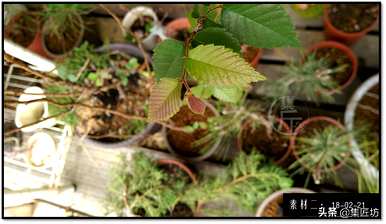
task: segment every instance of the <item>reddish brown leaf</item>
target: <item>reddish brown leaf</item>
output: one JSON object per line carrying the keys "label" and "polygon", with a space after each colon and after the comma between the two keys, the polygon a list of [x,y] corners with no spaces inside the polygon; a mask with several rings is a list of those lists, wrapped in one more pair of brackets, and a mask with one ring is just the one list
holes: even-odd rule
{"label": "reddish brown leaf", "polygon": [[188,98],[187,99],[190,110],[194,113],[203,115],[205,111],[206,106],[205,102],[191,94],[188,94]]}

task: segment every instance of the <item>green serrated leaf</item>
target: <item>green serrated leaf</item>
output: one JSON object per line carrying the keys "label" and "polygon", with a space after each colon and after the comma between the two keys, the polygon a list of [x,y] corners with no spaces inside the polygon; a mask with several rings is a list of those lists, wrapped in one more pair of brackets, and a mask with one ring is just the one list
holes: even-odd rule
{"label": "green serrated leaf", "polygon": [[155,76],[158,81],[162,78],[177,78],[181,76],[183,69],[184,46],[183,42],[171,39],[167,39],[161,43],[155,48],[153,57]]}
{"label": "green serrated leaf", "polygon": [[226,102],[237,103],[241,98],[243,94],[243,93],[242,89],[234,87],[217,87],[213,88],[213,95],[217,98],[221,100]]}
{"label": "green serrated leaf", "polygon": [[246,86],[250,83],[265,79],[265,77],[256,71],[242,58],[236,53],[229,49],[211,44],[212,45],[201,45],[189,51],[188,57],[186,61],[186,68],[189,74],[201,84],[210,85],[215,87],[219,86],[223,87],[228,86],[238,87],[242,88]]}
{"label": "green serrated leaf", "polygon": [[208,99],[213,93],[213,88],[210,88],[206,85],[199,85],[191,88],[191,91],[193,95],[202,99]]}
{"label": "green serrated leaf", "polygon": [[234,4],[226,5],[225,3],[221,19],[221,22],[225,29],[233,34],[241,43],[260,48],[291,47],[299,47],[300,45],[295,32],[294,27],[287,13],[281,5],[273,4]]}
{"label": "green serrated leaf", "polygon": [[233,49],[235,52],[239,53],[240,51],[240,44],[238,40],[231,33],[227,32],[224,28],[214,27],[210,27],[204,29],[197,33],[194,39],[194,41],[198,43],[199,44],[212,44],[217,45],[224,46],[227,48]]}
{"label": "green serrated leaf", "polygon": [[182,84],[176,79],[164,78],[157,83],[153,86],[150,97],[149,102],[149,120],[155,121],[166,120],[171,117],[177,112],[182,104],[181,96],[181,92]]}

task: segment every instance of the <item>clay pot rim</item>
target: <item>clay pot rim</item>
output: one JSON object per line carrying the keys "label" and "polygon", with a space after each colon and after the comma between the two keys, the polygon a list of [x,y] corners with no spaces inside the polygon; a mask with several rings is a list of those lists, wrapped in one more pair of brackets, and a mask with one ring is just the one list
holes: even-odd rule
{"label": "clay pot rim", "polygon": [[[279,165],[283,164],[286,160],[291,154],[290,139],[288,139],[287,144],[288,142],[288,146],[286,151],[279,159],[274,161],[275,163]],[[242,145],[243,143],[241,135],[242,135],[242,132],[247,124],[247,122],[243,122],[240,130],[237,137],[237,146],[238,150],[242,151],[243,150]],[[285,122],[280,118],[276,116],[272,116],[275,120],[276,122],[280,123],[281,126],[284,127],[284,128],[286,132],[290,137],[292,134],[292,132],[287,123]]]}
{"label": "clay pot rim", "polygon": [[350,48],[343,44],[338,42],[329,40],[330,41],[322,41],[315,44],[311,46],[308,50],[306,54],[307,55],[319,49],[328,48],[334,48],[339,50],[345,54],[349,59],[351,62],[351,68],[352,70],[349,77],[345,83],[341,85],[339,85],[336,89],[326,90],[327,95],[328,94],[333,94],[339,92],[339,91],[344,89],[349,86],[356,77],[358,69],[358,60],[356,55]]}
{"label": "clay pot rim", "polygon": [[172,35],[169,35],[173,32],[177,32],[182,30],[186,30],[190,28],[191,26],[189,19],[186,17],[182,17],[174,19],[173,20],[166,24],[165,29],[165,35],[169,37],[172,37]]}
{"label": "clay pot rim", "polygon": [[[190,157],[184,156],[175,151],[170,144],[168,138],[167,132],[169,129],[164,126],[162,128],[162,134],[165,140],[166,145],[169,152],[177,156],[189,161],[195,162],[202,161],[208,158],[213,155],[216,151],[222,140],[221,136],[220,138],[219,136],[216,141],[208,151],[203,154],[200,155],[195,157]],[[219,116],[219,113],[213,105],[206,101],[203,101],[206,105],[214,114],[214,116]]]}
{"label": "clay pot rim", "polygon": [[76,41],[71,49],[66,52],[60,54],[52,53],[47,47],[45,41],[45,36],[49,31],[46,24],[49,21],[47,20],[43,25],[43,27],[41,33],[41,44],[44,51],[46,55],[50,58],[54,59],[56,58],[61,59],[65,57],[69,54],[78,46],[79,46],[83,39],[83,38],[85,31],[85,26],[84,21],[81,15],[77,13],[76,12],[75,17],[79,19],[80,29],[80,33]]}
{"label": "clay pot rim", "polygon": [[[310,118],[309,118],[300,123],[295,130],[290,138],[290,145],[292,153],[295,156],[296,160],[300,162],[300,159],[297,153],[296,148],[296,139],[304,128],[304,127],[313,122],[323,121],[329,123],[329,124],[337,127],[340,129],[345,130],[345,127],[338,121],[332,118],[325,116],[315,116]],[[333,168],[332,166],[332,171],[335,171],[342,167],[345,163],[349,155],[346,155],[344,159],[338,162]],[[308,170],[313,170],[308,167],[301,163],[301,164],[304,168]]]}
{"label": "clay pot rim", "polygon": [[362,36],[369,32],[371,30],[372,30],[375,25],[379,19],[379,12],[376,19],[366,28],[361,31],[357,32],[348,33],[341,30],[337,28],[332,24],[330,19],[329,16],[329,5],[326,5],[324,8],[323,16],[323,20],[328,27],[333,30],[333,32],[337,33],[338,35],[343,36],[347,38],[357,38]]}
{"label": "clay pot rim", "polygon": [[190,178],[191,179],[193,184],[197,184],[197,180],[196,176],[191,170],[191,169],[181,162],[175,159],[158,159],[157,162],[158,164],[163,165],[174,165],[176,166],[185,172]]}

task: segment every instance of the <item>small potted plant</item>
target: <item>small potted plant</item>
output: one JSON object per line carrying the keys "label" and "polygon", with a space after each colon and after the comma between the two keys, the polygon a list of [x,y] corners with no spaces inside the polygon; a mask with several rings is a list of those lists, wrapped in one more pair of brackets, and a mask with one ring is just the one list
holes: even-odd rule
{"label": "small potted plant", "polygon": [[107,210],[113,211],[119,216],[125,216],[132,215],[146,217],[160,217],[164,216],[185,217],[190,217],[194,214],[189,208],[180,201],[185,189],[189,185],[195,186],[197,183],[196,177],[189,168],[177,160],[169,159],[165,159],[155,160],[149,157],[142,152],[138,152],[133,154],[129,162],[125,156],[121,154],[120,163],[111,170],[112,177],[108,188],[109,192],[106,199]]}
{"label": "small potted plant", "polygon": [[70,52],[81,43],[85,30],[84,20],[83,22],[82,15],[88,10],[88,5],[80,4],[47,4],[43,10],[42,14],[45,22],[43,25],[42,36],[42,45],[45,52],[50,58],[55,59],[61,59]]}
{"label": "small potted plant", "polygon": [[319,18],[323,15],[323,11],[324,7],[322,4],[291,4],[291,9],[298,15],[305,19],[315,19]]}
{"label": "small potted plant", "polygon": [[258,209],[256,213],[256,217],[283,217],[283,211],[284,207],[283,202],[283,194],[286,193],[299,193],[303,194],[308,193],[314,193],[314,192],[308,189],[302,188],[290,188],[288,189],[281,190],[275,192],[270,195],[260,204]]}
{"label": "small potted plant", "polygon": [[[47,83],[46,89],[52,94],[66,94],[69,96],[57,97],[49,97],[53,103],[50,103],[51,109],[51,113],[55,114],[61,111],[68,111],[65,120],[74,126],[77,134],[86,137],[85,142],[99,147],[112,148],[136,143],[146,136],[147,132],[152,130],[152,125],[147,126],[146,116],[147,110],[147,105],[152,77],[144,70],[144,61],[139,57],[135,57],[131,54],[127,54],[122,51],[136,47],[124,48],[120,51],[112,51],[108,48],[100,53],[95,52],[86,42],[81,47],[74,49],[73,54],[57,67],[60,79],[67,84],[62,86]],[[84,89],[83,93],[79,89]],[[57,104],[61,104],[58,108]]]}
{"label": "small potted plant", "polygon": [[[351,72],[350,61],[345,60],[337,63],[330,63],[334,59],[329,59],[330,54],[325,55],[321,52],[316,51],[309,54],[302,61],[289,64],[285,70],[285,74],[276,80],[267,80],[262,86],[265,90],[271,92],[271,97],[278,98],[285,96],[304,97],[309,101],[317,103],[321,101],[332,102],[334,101],[333,93],[339,92],[350,83],[354,76]],[[350,72],[350,76],[347,76],[347,72]],[[331,48],[325,48],[328,50]]]}
{"label": "small potted plant", "polygon": [[[152,88],[149,107],[149,119],[155,121],[164,121],[174,116],[186,101],[194,113],[201,114],[205,112],[205,105],[204,100],[213,96],[223,101],[241,93],[252,83],[265,80],[265,76],[258,73],[240,54],[240,46],[247,45],[257,48],[298,47],[299,42],[289,17],[284,8],[279,5],[247,4],[242,5],[222,4],[201,4],[197,6],[191,22],[192,30],[184,41],[169,39],[162,41],[154,50],[153,58],[156,83]],[[261,21],[251,14],[256,15],[270,11],[271,13]],[[201,33],[201,38],[199,42],[195,42]],[[270,38],[273,34],[276,38]],[[267,29],[261,27],[269,27]]]}
{"label": "small potted plant", "polygon": [[[220,214],[224,216],[233,216],[243,214],[253,216],[256,211],[258,205],[271,193],[281,189],[286,189],[292,187],[292,181],[284,170],[268,161],[264,156],[255,151],[248,155],[241,151],[238,156],[226,167],[224,171],[219,173],[215,176],[201,176],[196,186],[189,186],[181,200],[187,204],[191,208],[195,211],[195,215],[199,217],[218,216]],[[217,204],[214,208],[208,205],[213,203]]]}
{"label": "small potted plant", "polygon": [[345,130],[344,126],[332,118],[321,116],[310,118],[302,122],[295,130],[293,136],[291,136],[290,144],[293,154],[297,159],[289,168],[294,170],[293,175],[307,171],[312,175],[315,184],[319,184],[333,173],[334,175],[340,167],[345,164],[351,154],[350,134]]}
{"label": "small potted plant", "polygon": [[27,9],[24,5],[18,4],[5,4],[5,10],[6,14],[5,21],[5,28],[4,37],[11,40],[25,48],[26,48],[40,55],[45,56],[41,41],[41,17],[39,11],[32,11]]}
{"label": "small potted plant", "polygon": [[336,40],[341,41],[348,44],[352,44],[359,40],[367,33],[372,30],[378,19],[379,11],[379,5],[375,3],[370,3],[366,4],[331,4],[325,7],[323,21],[324,21],[325,33],[327,37]]}
{"label": "small potted plant", "polygon": [[211,104],[207,103],[204,114],[196,114],[192,112],[187,105],[181,107],[181,109],[170,119],[173,125],[182,129],[183,130],[175,130],[164,127],[163,130],[168,150],[172,153],[192,161],[200,161],[209,158],[217,149],[222,138],[210,137],[206,142],[200,143],[198,141],[203,139],[209,132],[207,122],[211,117],[215,117],[219,115],[216,109]]}

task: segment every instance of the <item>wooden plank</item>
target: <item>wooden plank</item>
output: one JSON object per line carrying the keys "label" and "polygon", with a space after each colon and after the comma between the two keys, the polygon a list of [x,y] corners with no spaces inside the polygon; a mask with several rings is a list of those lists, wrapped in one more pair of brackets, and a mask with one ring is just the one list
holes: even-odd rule
{"label": "wooden plank", "polygon": [[[325,39],[324,35],[321,31],[316,31],[298,30],[297,33],[302,46],[300,49],[296,48],[285,48],[265,49],[263,50],[262,59],[272,60],[287,61],[295,60],[299,59],[303,51],[315,44]],[[356,54],[357,54],[358,58],[364,60],[365,63],[364,66],[378,68],[379,66],[379,35],[367,35],[351,47]]]}

